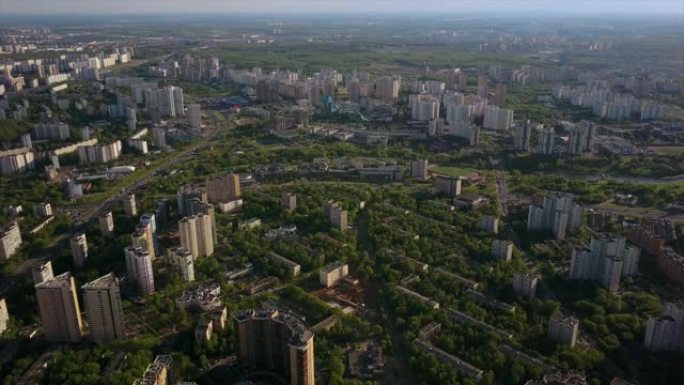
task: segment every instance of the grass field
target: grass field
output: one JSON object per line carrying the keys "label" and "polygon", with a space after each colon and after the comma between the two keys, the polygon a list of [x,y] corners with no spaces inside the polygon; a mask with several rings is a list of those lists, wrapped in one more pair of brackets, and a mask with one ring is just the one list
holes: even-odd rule
{"label": "grass field", "polygon": [[684,146],[651,146],[653,147],[648,147],[648,150],[658,154],[661,155],[679,155],[684,154]]}
{"label": "grass field", "polygon": [[470,174],[478,171],[478,170],[467,168],[463,168],[451,166],[439,166],[435,167],[431,167],[430,170],[439,173],[451,176],[466,176]]}

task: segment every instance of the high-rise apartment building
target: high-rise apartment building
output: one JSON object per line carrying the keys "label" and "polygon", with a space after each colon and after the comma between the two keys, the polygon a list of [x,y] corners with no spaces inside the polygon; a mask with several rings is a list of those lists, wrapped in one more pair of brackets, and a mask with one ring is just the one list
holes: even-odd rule
{"label": "high-rise apartment building", "polygon": [[154,249],[154,256],[159,255],[159,245],[158,236],[157,223],[156,219],[155,214],[151,213],[147,213],[140,216],[140,224],[145,225],[149,225],[151,229],[153,245]]}
{"label": "high-rise apartment building", "polygon": [[375,91],[374,95],[376,98],[388,103],[394,102],[398,98],[401,85],[401,77],[395,77],[383,76],[385,77],[380,77],[375,80]]}
{"label": "high-rise apartment building", "polygon": [[13,256],[21,245],[22,241],[21,235],[19,227],[18,222],[15,221],[8,224],[1,228],[0,229],[0,260],[7,260]]}
{"label": "high-rise apartment building", "polygon": [[41,202],[33,205],[33,210],[34,214],[40,217],[45,218],[49,217],[53,215],[52,208],[50,204],[50,203],[45,202]]}
{"label": "high-rise apartment building", "polygon": [[131,216],[136,216],[137,214],[137,210],[136,199],[135,194],[131,194],[124,197],[123,202],[123,208],[126,215]]}
{"label": "high-rise apartment building", "polygon": [[41,318],[46,339],[53,342],[78,342],[82,339],[84,329],[77,295],[77,291],[74,279],[70,273],[66,272],[35,286],[38,305]]}
{"label": "high-rise apartment building", "polygon": [[273,309],[251,309],[233,313],[234,331],[234,339],[238,362],[251,370],[262,370],[276,372],[289,379],[290,385],[313,385],[315,381],[314,362],[314,336],[301,319],[290,313]]}
{"label": "high-rise apartment building", "polygon": [[575,346],[578,334],[578,330],[579,320],[573,316],[566,317],[556,314],[551,317],[549,321],[548,335],[549,339],[557,343],[567,345],[571,347]]}
{"label": "high-rise apartment building", "polygon": [[579,155],[583,153],[592,151],[593,144],[597,129],[596,125],[592,122],[584,121],[576,124],[574,124],[567,122],[562,122],[562,126],[569,133],[567,153],[575,155]]}
{"label": "high-rise apartment building", "polygon": [[70,242],[70,247],[74,265],[79,268],[83,267],[88,256],[88,248],[87,241],[85,233],[80,233],[71,237]]}
{"label": "high-rise apartment building", "polygon": [[495,93],[495,105],[502,107],[505,105],[507,94],[507,85],[502,83],[498,83],[496,86]]}
{"label": "high-rise apartment building", "polygon": [[446,103],[446,121],[451,128],[451,126],[458,127],[466,124],[470,122],[470,108],[461,104],[455,102]]}
{"label": "high-rise apartment building", "polygon": [[128,278],[132,280],[136,284],[140,294],[143,295],[148,295],[154,293],[155,289],[153,268],[152,267],[152,257],[145,251],[143,249],[129,246],[124,249],[125,255]]}
{"label": "high-rise apartment building", "polygon": [[110,238],[114,236],[114,223],[113,216],[111,212],[107,212],[98,218],[99,227],[102,236],[106,238]]}
{"label": "high-rise apartment building", "polygon": [[88,323],[90,332],[90,339],[97,342],[105,342],[115,340],[120,340],[126,338],[124,323],[124,318],[119,286],[119,280],[112,272],[82,286],[82,290],[84,302],[86,319]]}
{"label": "high-rise apartment building", "polygon": [[446,90],[459,91],[465,91],[467,86],[467,75],[459,70],[461,69],[457,69],[448,72],[445,86]]}
{"label": "high-rise apartment building", "polygon": [[149,111],[154,110],[159,111],[160,116],[173,117],[183,116],[185,108],[184,101],[183,89],[179,87],[171,86],[170,86],[159,89],[149,89],[145,90],[145,106]]}
{"label": "high-rise apartment building", "polygon": [[348,212],[341,207],[338,203],[332,201],[328,201],[325,206],[325,212],[328,219],[332,225],[342,231],[346,230],[348,227]]}
{"label": "high-rise apartment building", "polygon": [[241,197],[240,182],[239,174],[230,173],[228,174],[223,174],[207,178],[206,186],[206,192],[208,200],[213,203],[225,203],[235,201]]}
{"label": "high-rise apartment building", "polygon": [[48,260],[32,268],[32,276],[34,284],[35,285],[45,282],[53,278],[54,276],[51,262]]}
{"label": "high-rise apartment building", "polygon": [[513,247],[513,243],[509,241],[503,240],[497,240],[499,239],[493,241],[491,251],[493,256],[498,259],[508,262],[510,261],[512,257]]}
{"label": "high-rise apartment building", "polygon": [[515,293],[521,296],[525,297],[529,299],[533,299],[536,295],[536,291],[540,277],[537,275],[524,274],[524,273],[520,274],[514,274],[513,279],[513,289]]}
{"label": "high-rise apartment building", "polygon": [[182,218],[179,223],[179,232],[182,247],[190,251],[194,258],[211,256],[214,251],[214,241],[213,234],[214,230],[211,215],[205,214],[200,214]]}
{"label": "high-rise apartment building", "polygon": [[537,147],[537,153],[544,155],[550,155],[554,154],[555,150],[555,144],[556,138],[555,131],[554,127],[546,127],[541,130]]}
{"label": "high-rise apartment building", "polygon": [[177,267],[184,282],[191,282],[195,280],[194,267],[194,258],[192,254],[188,249],[181,247],[177,247],[169,250],[169,254],[174,263]]}
{"label": "high-rise apartment building", "polygon": [[[530,148],[531,133],[535,125],[534,125],[529,121],[531,120],[527,120],[515,126],[514,140],[515,150],[521,152],[529,152]],[[543,128],[543,125],[536,125],[537,129]]]}
{"label": "high-rise apartment building", "polygon": [[51,139],[58,140],[65,140],[70,138],[70,131],[68,125],[64,123],[38,123],[34,125],[32,133],[34,141],[35,140]]}
{"label": "high-rise apartment building", "polygon": [[495,216],[484,216],[481,220],[479,226],[480,229],[489,233],[496,234],[498,233],[499,221],[499,219]]}
{"label": "high-rise apartment building", "polygon": [[201,108],[200,104],[194,103],[188,105],[188,120],[191,127],[195,130],[200,130],[202,125],[201,112]]}
{"label": "high-rise apartment building", "polygon": [[30,169],[34,169],[35,165],[35,154],[26,147],[22,148],[0,152],[0,174],[9,174],[21,172]]}
{"label": "high-rise apartment building", "polygon": [[478,96],[482,98],[487,98],[488,96],[488,78],[485,74],[480,74],[477,79],[477,96]]}
{"label": "high-rise apartment building", "polygon": [[284,193],[281,198],[281,206],[285,209],[291,211],[295,211],[297,206],[297,198],[296,194],[292,193]]}
{"label": "high-rise apartment building", "polygon": [[147,223],[148,224],[139,223],[141,224],[136,225],[134,233],[131,234],[131,245],[136,248],[140,248],[144,251],[148,253],[153,260],[156,257],[154,243],[152,228],[151,224]]}
{"label": "high-rise apartment building", "polygon": [[684,353],[684,306],[681,302],[677,303],[669,302],[664,304],[663,310],[661,316],[657,317],[650,317],[646,328],[644,340],[644,346],[649,350],[654,352],[663,351],[678,351]]}
{"label": "high-rise apartment building", "polygon": [[530,205],[528,213],[528,223],[527,227],[528,231],[552,231],[556,240],[564,240],[567,230],[576,229],[582,225],[583,215],[583,210],[582,206],[573,203],[573,198],[571,194],[553,193],[544,196],[542,205]]}
{"label": "high-rise apartment building", "polygon": [[278,86],[278,82],[272,79],[263,79],[258,81],[256,85],[256,99],[257,103],[275,103],[279,101]]}
{"label": "high-rise apartment building", "polygon": [[611,234],[602,234],[598,237],[592,238],[590,247],[576,247],[573,251],[570,269],[570,278],[596,281],[610,291],[618,291],[621,277],[635,274],[637,269],[640,250],[636,247],[627,245],[624,237]]}
{"label": "high-rise apartment building", "polygon": [[[208,195],[206,190],[192,185],[187,185],[180,188],[176,193],[179,214],[183,216],[189,216],[199,213],[192,210],[198,203],[208,203]],[[217,182],[220,189],[220,187],[222,182]]]}
{"label": "high-rise apartment building", "polygon": [[483,127],[486,129],[491,129],[495,130],[504,131],[509,130],[513,125],[514,111],[510,109],[506,109],[494,106],[490,106],[485,108],[484,115]]}
{"label": "high-rise apartment building", "polygon": [[95,145],[83,146],[78,147],[79,162],[83,163],[106,163],[111,162],[119,158],[122,152],[122,142],[118,140],[111,143]]}
{"label": "high-rise apartment building", "polygon": [[416,94],[409,95],[409,106],[411,109],[411,119],[419,121],[430,121],[439,118],[440,104],[439,99],[433,96],[425,94],[420,95]]}
{"label": "high-rise apartment building", "polygon": [[411,163],[411,174],[414,179],[424,180],[428,178],[428,160],[417,160],[412,162]]}
{"label": "high-rise apartment building", "polygon": [[5,298],[0,297],[0,335],[2,335],[7,328],[8,326],[9,318],[9,314],[6,301]]}

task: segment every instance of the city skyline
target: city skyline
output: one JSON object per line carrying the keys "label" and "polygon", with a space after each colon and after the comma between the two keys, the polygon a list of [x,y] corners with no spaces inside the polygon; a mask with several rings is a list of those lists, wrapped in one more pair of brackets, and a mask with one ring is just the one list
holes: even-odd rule
{"label": "city skyline", "polygon": [[599,4],[589,0],[575,0],[560,2],[549,0],[486,0],[482,1],[466,0],[451,1],[439,0],[416,8],[415,3],[404,0],[393,1],[381,0],[370,3],[359,0],[289,0],[285,1],[269,0],[257,0],[250,2],[248,7],[243,6],[241,2],[234,0],[223,1],[209,0],[200,0],[192,2],[151,0],[140,2],[129,0],[110,2],[98,0],[67,0],[60,2],[60,9],[47,8],[39,1],[4,0],[0,6],[0,14],[45,15],[89,15],[108,14],[129,15],[152,14],[213,14],[219,13],[252,14],[266,13],[273,14],[395,14],[409,13],[413,15],[431,13],[447,14],[476,13],[521,15],[530,13],[541,14],[631,14],[635,15],[652,14],[682,14],[683,3],[676,0],[656,0],[652,1],[638,0],[617,1],[613,0],[603,1]]}

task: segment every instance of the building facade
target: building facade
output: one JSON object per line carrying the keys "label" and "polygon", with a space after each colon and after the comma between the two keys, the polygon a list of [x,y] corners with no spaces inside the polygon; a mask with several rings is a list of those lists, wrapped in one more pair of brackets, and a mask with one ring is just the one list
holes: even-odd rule
{"label": "building facade", "polygon": [[136,284],[140,294],[143,295],[148,295],[154,293],[155,289],[154,276],[152,265],[152,257],[145,251],[143,249],[129,246],[124,249],[125,255],[128,278],[132,280]]}
{"label": "building facade", "polygon": [[41,318],[46,339],[53,342],[78,342],[82,339],[84,330],[75,282],[71,274],[67,272],[39,284],[35,286],[38,305]]}
{"label": "building facade", "polygon": [[0,228],[0,260],[7,260],[13,256],[21,245],[22,241],[21,235],[19,227],[18,222],[13,222]]}
{"label": "building facade", "polygon": [[99,342],[105,342],[115,340],[121,340],[126,338],[124,323],[123,307],[122,306],[118,278],[112,273],[110,273],[86,284],[82,288],[86,318],[90,332],[89,338],[94,341]]}
{"label": "building facade", "polygon": [[238,361],[251,370],[258,370],[273,371],[289,379],[290,385],[311,385],[315,384],[314,359],[314,335],[299,318],[290,313],[273,309],[251,309],[233,313],[235,347]]}

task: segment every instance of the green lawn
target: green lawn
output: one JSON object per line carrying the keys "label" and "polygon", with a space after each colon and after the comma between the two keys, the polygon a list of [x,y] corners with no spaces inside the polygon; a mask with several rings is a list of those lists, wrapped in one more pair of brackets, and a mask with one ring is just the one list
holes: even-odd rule
{"label": "green lawn", "polygon": [[463,168],[452,166],[438,166],[436,167],[431,167],[430,170],[438,173],[445,174],[451,176],[465,176],[475,172],[479,172],[478,170],[469,168]]}

